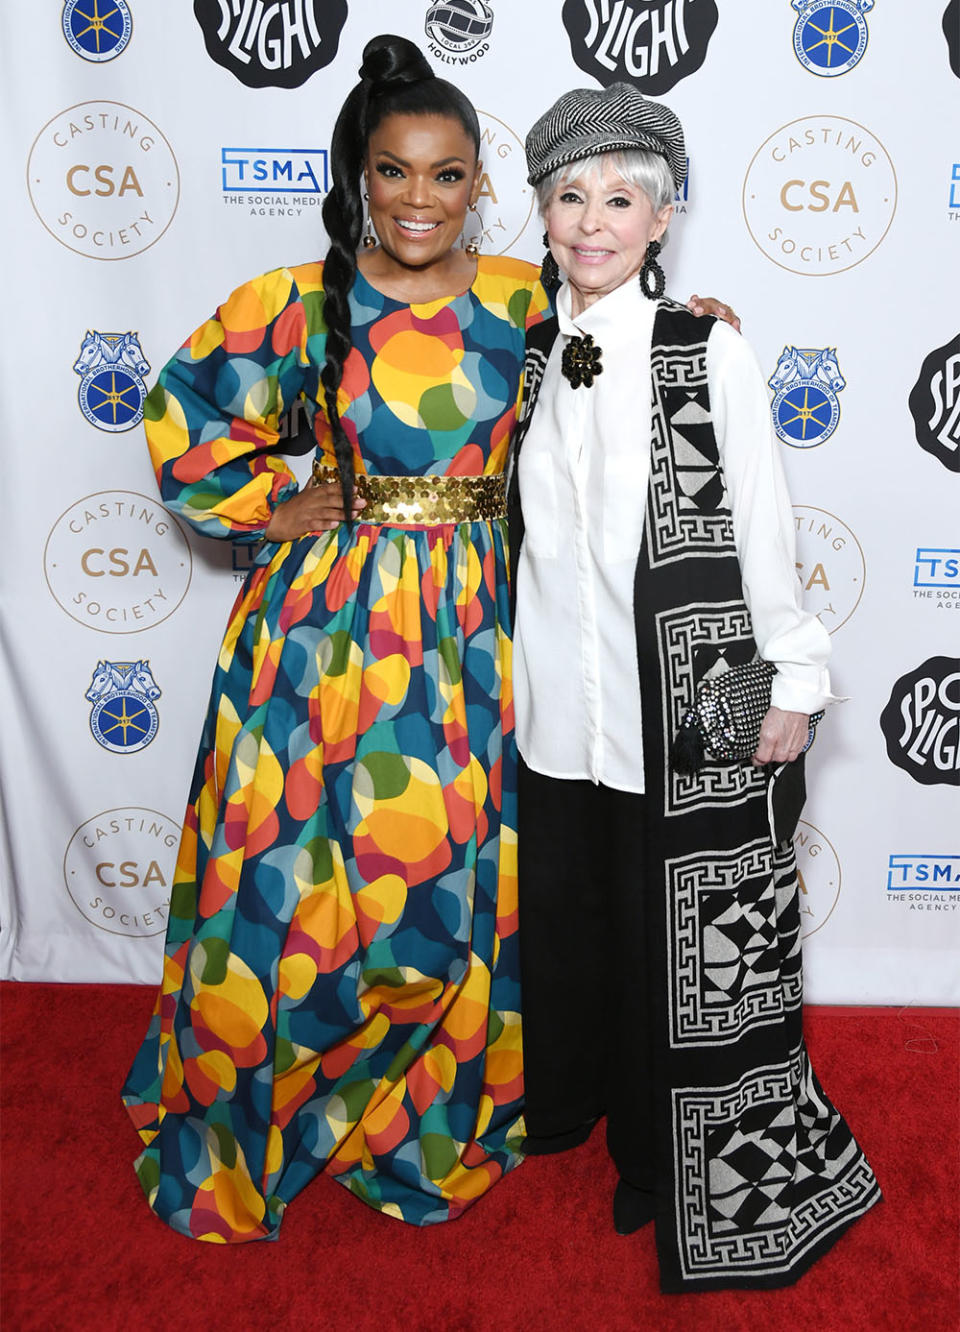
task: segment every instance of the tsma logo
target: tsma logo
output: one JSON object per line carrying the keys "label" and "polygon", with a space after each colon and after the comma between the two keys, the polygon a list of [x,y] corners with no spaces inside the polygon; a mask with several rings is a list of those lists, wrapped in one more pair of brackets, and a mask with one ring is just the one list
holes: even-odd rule
{"label": "tsma logo", "polygon": [[960,549],[938,548],[917,548],[916,553],[913,586],[917,588],[953,588],[960,587]]}
{"label": "tsma logo", "polygon": [[935,888],[941,891],[960,892],[960,855],[902,854],[890,854],[888,865],[887,892],[898,892],[921,888]]}
{"label": "tsma logo", "polygon": [[252,193],[266,191],[277,193],[326,194],[328,190],[328,154],[326,149],[279,150],[258,148],[221,148],[222,189],[228,193]]}

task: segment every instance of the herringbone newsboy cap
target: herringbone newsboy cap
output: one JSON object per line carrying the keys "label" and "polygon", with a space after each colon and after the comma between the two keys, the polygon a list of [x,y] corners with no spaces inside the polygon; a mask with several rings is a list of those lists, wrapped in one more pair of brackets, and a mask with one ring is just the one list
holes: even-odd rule
{"label": "herringbone newsboy cap", "polygon": [[525,141],[529,184],[536,184],[558,167],[598,154],[620,150],[645,149],[659,154],[666,159],[678,189],[687,174],[683,129],[677,116],[665,104],[648,100],[631,84],[621,82],[602,89],[575,89],[565,94],[534,124]]}

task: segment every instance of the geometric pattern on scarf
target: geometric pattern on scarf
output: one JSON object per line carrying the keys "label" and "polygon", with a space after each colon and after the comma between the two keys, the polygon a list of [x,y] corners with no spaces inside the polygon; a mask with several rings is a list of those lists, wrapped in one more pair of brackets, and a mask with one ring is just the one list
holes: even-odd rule
{"label": "geometric pattern on scarf", "polygon": [[754,1069],[736,1083],[712,1089],[686,1088],[674,1091],[678,1203],[683,1217],[681,1263],[687,1278],[719,1277],[749,1271],[752,1276],[786,1274],[829,1236],[859,1216],[878,1195],[876,1180],[842,1119],[823,1094],[802,1046],[785,1062]]}
{"label": "geometric pattern on scarf", "polygon": [[[674,858],[667,866],[669,974],[672,979],[670,998],[670,1042],[675,1048],[687,1044],[720,1045],[737,1039],[750,1028],[781,1020],[786,1007],[800,1007],[802,992],[798,888],[794,855],[783,856],[777,877],[773,871],[773,849],[767,836],[748,845],[725,852],[713,852],[705,862],[701,853]],[[731,901],[730,885],[737,889]]]}

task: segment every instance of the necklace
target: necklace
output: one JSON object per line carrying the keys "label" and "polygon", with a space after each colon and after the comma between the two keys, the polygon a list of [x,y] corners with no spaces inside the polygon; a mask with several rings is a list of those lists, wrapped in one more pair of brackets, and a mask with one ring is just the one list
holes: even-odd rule
{"label": "necklace", "polygon": [[561,372],[575,390],[582,384],[586,387],[591,387],[596,376],[602,373],[603,367],[601,361],[602,349],[594,344],[592,336],[588,334],[583,337],[572,337],[563,350],[561,364]]}

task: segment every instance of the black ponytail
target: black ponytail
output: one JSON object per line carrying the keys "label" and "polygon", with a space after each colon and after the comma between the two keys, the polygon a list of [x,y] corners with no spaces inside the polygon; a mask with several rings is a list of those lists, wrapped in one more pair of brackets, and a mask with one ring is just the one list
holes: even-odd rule
{"label": "black ponytail", "polygon": [[343,495],[345,519],[350,524],[354,487],[353,451],[336,407],[345,362],[353,345],[348,298],[355,280],[364,213],[359,186],[369,137],[389,114],[449,115],[459,120],[479,154],[480,132],[476,112],[462,91],[436,76],[418,47],[405,38],[384,34],[371,39],[364,49],[359,83],[348,95],[335,123],[331,144],[332,187],[322,205],[322,218],[330,241],[323,274],[325,322],[327,326],[326,359],[320,374]]}

